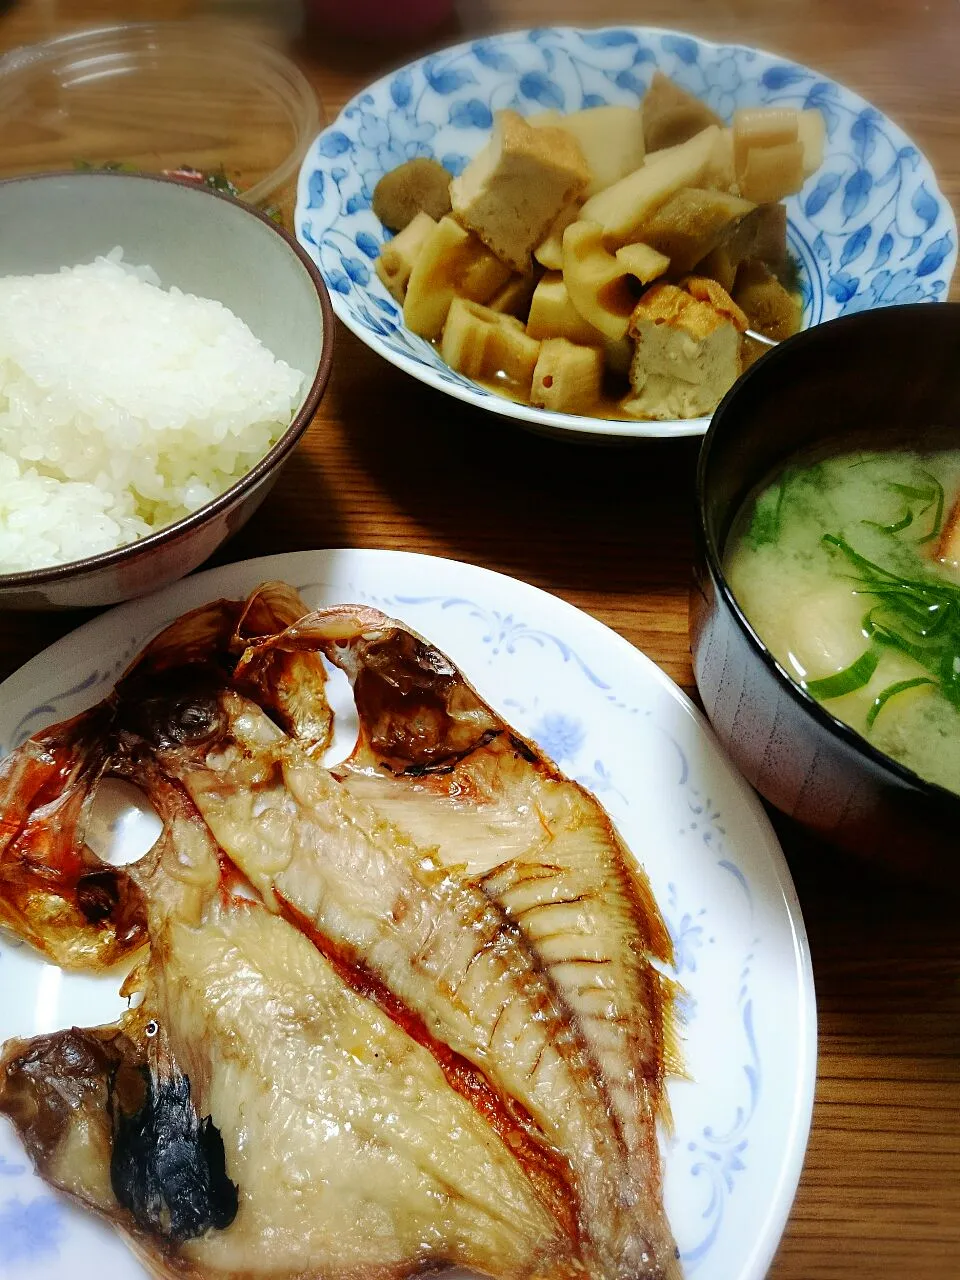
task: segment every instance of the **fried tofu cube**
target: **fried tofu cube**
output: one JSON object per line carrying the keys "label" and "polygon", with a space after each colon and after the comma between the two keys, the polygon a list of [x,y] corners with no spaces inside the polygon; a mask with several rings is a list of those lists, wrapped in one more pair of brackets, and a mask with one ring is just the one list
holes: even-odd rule
{"label": "fried tofu cube", "polygon": [[543,341],[533,376],[530,399],[534,406],[565,413],[587,413],[594,407],[600,397],[604,363],[602,351],[596,347],[576,345],[561,336]]}
{"label": "fried tofu cube", "polygon": [[452,301],[457,295],[484,303],[509,280],[510,270],[474,236],[450,217],[445,217],[435,224],[426,238],[413,264],[404,300],[404,322],[411,331],[431,340],[440,337]]}
{"label": "fried tofu cube", "polygon": [[735,301],[749,319],[749,326],[771,338],[781,341],[799,331],[802,315],[801,298],[787,290],[765,264],[752,260],[743,264],[738,274],[733,294]]}
{"label": "fried tofu cube", "polygon": [[564,337],[575,343],[584,344],[598,343],[600,334],[580,313],[571,300],[567,286],[562,273],[546,273],[537,285],[532,297],[526,329],[529,336],[539,340],[557,337]]}
{"label": "fried tofu cube", "polygon": [[375,263],[376,273],[390,293],[399,303],[403,303],[409,279],[421,250],[437,224],[428,214],[421,212],[399,233],[383,245]]}
{"label": "fried tofu cube", "polygon": [[683,187],[696,187],[713,158],[720,130],[712,125],[693,138],[656,159],[649,157],[644,166],[588,200],[581,211],[581,218],[598,223],[602,228],[605,242],[609,248],[618,248],[643,239],[641,229],[652,213]]}
{"label": "fried tofu cube", "polygon": [[705,103],[676,84],[660,71],[656,71],[641,104],[642,127],[646,151],[652,152],[684,143],[710,125],[722,125],[722,121]]}
{"label": "fried tofu cube", "polygon": [[720,243],[755,206],[747,200],[721,192],[685,187],[678,191],[650,215],[643,225],[640,239],[669,258],[674,274],[688,272],[708,253]]}
{"label": "fried tofu cube", "polygon": [[529,393],[534,371],[540,352],[541,344],[528,335],[519,320],[463,298],[455,298],[450,307],[441,342],[441,355],[448,364],[468,377],[489,382],[504,382],[525,396]]}
{"label": "fried tofu cube", "polygon": [[539,245],[562,208],[576,198],[587,185],[591,177],[577,140],[569,133],[557,127],[533,127],[512,110],[498,112],[491,141],[451,184],[452,209],[462,224],[474,232],[502,261],[521,274],[529,270],[532,251]]}
{"label": "fried tofu cube", "polygon": [[572,134],[579,144],[590,173],[590,180],[584,192],[586,198],[605,189],[621,178],[634,171],[643,163],[645,152],[642,115],[632,106],[604,105],[585,109],[562,116],[555,112],[546,113],[529,121],[540,127],[544,124],[561,128]]}
{"label": "fried tofu cube", "polygon": [[720,315],[729,319],[742,334],[749,326],[748,317],[724,288],[716,280],[706,277],[690,275],[681,282],[682,287],[695,299],[707,303]]}
{"label": "fried tofu cube", "polygon": [[704,416],[711,413],[741,372],[740,333],[729,318],[718,313],[709,303],[693,298],[685,289],[660,281],[645,292],[631,317],[630,330],[636,345],[630,373],[632,391],[623,408],[633,416],[663,420]]}

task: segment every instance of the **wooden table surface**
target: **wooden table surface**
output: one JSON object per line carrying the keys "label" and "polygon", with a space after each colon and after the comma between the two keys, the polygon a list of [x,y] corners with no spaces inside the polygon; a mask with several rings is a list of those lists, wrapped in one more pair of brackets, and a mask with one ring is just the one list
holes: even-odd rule
{"label": "wooden table surface", "polygon": [[[472,561],[538,584],[588,611],[641,648],[687,691],[694,693],[686,635],[696,442],[658,443],[616,452],[551,443],[490,419],[414,382],[377,358],[339,325],[334,372],[315,424],[258,516],[218,557],[222,561],[287,550],[332,546],[388,547]],[[956,904],[919,889],[884,882],[779,824],[809,931],[819,1003],[819,1081],[806,1164],[790,1221],[771,1274],[781,1280],[896,1276],[911,1280],[960,1278],[960,937]],[[955,0],[616,0],[458,0],[455,17],[427,39],[362,46],[324,31],[303,31],[295,0],[0,0],[0,53],[17,44],[100,22],[214,13],[230,22],[262,24],[288,45],[314,84],[329,118],[359,88],[400,61],[473,33],[541,23],[642,22],[765,47],[817,67],[860,93],[902,124],[933,163],[946,196],[960,209],[960,8]],[[6,615],[0,630],[0,678],[83,619],[83,615]]]}

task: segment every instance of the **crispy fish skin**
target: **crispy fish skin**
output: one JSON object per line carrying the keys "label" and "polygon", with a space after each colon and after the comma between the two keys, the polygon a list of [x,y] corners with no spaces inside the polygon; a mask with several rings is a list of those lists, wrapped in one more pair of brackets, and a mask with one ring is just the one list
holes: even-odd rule
{"label": "crispy fish skin", "polygon": [[[382,614],[350,607],[297,619],[303,606],[287,588],[267,586],[243,603],[220,601],[186,616],[150,644],[104,705],[110,716],[104,767],[117,772],[152,760],[173,785],[188,790],[198,809],[174,844],[210,824],[223,847],[289,927],[291,923],[352,993],[376,1005],[422,1050],[486,1124],[492,1140],[512,1148],[540,1203],[568,1235],[558,1198],[577,1214],[581,1247],[570,1272],[604,1280],[664,1280],[680,1273],[660,1203],[659,1157],[654,1126],[663,1075],[663,996],[648,957],[669,954],[669,941],[652,898],[599,806],[571,807],[571,783],[497,717],[442,654]],[[361,743],[337,779],[315,760],[331,734],[320,652],[351,673],[362,720]],[[126,873],[153,909],[168,881],[149,877],[151,861]],[[211,907],[206,885],[191,884],[192,904],[180,922],[194,927]],[[543,1276],[567,1276],[560,1263],[547,1262]],[[520,810],[536,819],[536,829],[514,819]],[[471,828],[469,799],[483,811]]]}
{"label": "crispy fish skin", "polygon": [[433,849],[444,867],[455,869],[499,906],[535,953],[589,1049],[627,1151],[638,1213],[650,1221],[654,1252],[668,1269],[675,1267],[675,1247],[662,1211],[656,1120],[664,1105],[664,1078],[673,1050],[669,987],[652,961],[672,962],[672,943],[649,886],[600,803],[506,724],[479,695],[450,660],[412,631],[373,609],[346,605],[305,616],[285,633],[248,647],[239,666],[252,671],[279,647],[294,655],[320,651],[347,673],[353,685],[360,733],[353,755],[334,771],[345,787],[420,846]]}
{"label": "crispy fish skin", "polygon": [[65,968],[108,968],[143,946],[146,936],[146,909],[140,890],[123,871],[100,860],[85,846],[83,834],[93,792],[108,762],[103,742],[104,716],[97,708],[34,737],[0,763],[0,923]]}
{"label": "crispy fish skin", "polygon": [[[255,902],[211,905],[199,927],[175,921],[158,937],[143,977],[144,1003],[116,1028],[72,1030],[9,1045],[0,1064],[0,1110],[11,1118],[43,1177],[122,1229],[155,1275],[208,1280],[400,1279],[450,1264],[507,1280],[586,1276],[575,1250],[507,1148],[495,1140],[472,1106],[450,1089],[433,1058],[369,1002],[354,994],[302,934]],[[153,1044],[163,1040],[164,1067],[148,1066]]]}
{"label": "crispy fish skin", "polygon": [[[85,845],[85,829],[94,790],[101,777],[118,767],[117,715],[120,707],[138,706],[141,720],[148,721],[154,711],[159,722],[195,736],[198,726],[191,722],[192,706],[204,706],[203,691],[226,680],[247,644],[256,636],[275,633],[304,614],[306,607],[293,589],[278,583],[264,585],[247,602],[218,600],[182,616],[156,636],[137,657],[102,704],[35,735],[0,762],[0,923],[65,968],[91,970],[111,968],[145,946],[147,909],[140,886],[127,868],[112,867]],[[323,693],[325,674],[321,658],[297,662],[295,684],[288,676],[289,658],[280,652],[260,666],[248,687],[257,689],[287,726],[322,750],[332,731],[332,716]],[[179,717],[170,708],[170,697],[179,697]]]}
{"label": "crispy fish skin", "polygon": [[543,970],[503,911],[482,891],[436,861],[380,819],[278,729],[260,709],[231,690],[223,690],[206,718],[229,727],[191,751],[187,743],[158,753],[159,765],[186,788],[220,845],[272,908],[310,926],[319,945],[350,957],[456,1053],[483,1073],[506,1109],[524,1114],[570,1164],[583,1234],[597,1252],[597,1275],[621,1275],[621,1258],[647,1256],[643,1271],[629,1266],[630,1276],[661,1275],[643,1217],[634,1212],[635,1201],[620,1140],[581,1037],[572,1029]]}
{"label": "crispy fish skin", "polygon": [[502,1140],[472,1099],[459,1094],[432,1053],[350,984],[304,933],[251,898],[234,896],[232,871],[184,790],[128,740],[123,774],[142,785],[164,822],[156,848],[134,869],[149,902],[150,954],[124,988],[144,998],[115,1027],[67,1031],[7,1045],[0,1063],[0,1111],[12,1119],[37,1168],[47,1180],[115,1224],[155,1276],[193,1280],[399,1280],[447,1265],[461,1265],[502,1280],[572,1280],[589,1275],[579,1253],[575,1217],[564,1203],[553,1203],[522,1161],[523,1145]]}

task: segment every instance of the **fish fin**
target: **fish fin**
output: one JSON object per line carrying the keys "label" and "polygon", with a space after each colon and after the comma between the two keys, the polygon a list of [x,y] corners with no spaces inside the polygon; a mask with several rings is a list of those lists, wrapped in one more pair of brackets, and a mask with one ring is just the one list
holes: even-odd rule
{"label": "fish fin", "polygon": [[94,790],[110,759],[105,737],[109,727],[109,711],[104,703],[70,720],[34,736],[0,763],[0,923],[65,968],[109,968],[145,944],[146,918],[142,893],[125,868],[103,862],[85,845],[84,832]]}
{"label": "fish fin", "polygon": [[269,582],[262,585],[248,598],[235,628],[231,644],[234,654],[240,656],[233,674],[237,687],[246,692],[312,755],[323,755],[333,736],[333,714],[326,697],[326,670],[320,654],[309,649],[287,648],[272,642],[278,634],[284,634],[310,611],[294,589],[281,582]]}

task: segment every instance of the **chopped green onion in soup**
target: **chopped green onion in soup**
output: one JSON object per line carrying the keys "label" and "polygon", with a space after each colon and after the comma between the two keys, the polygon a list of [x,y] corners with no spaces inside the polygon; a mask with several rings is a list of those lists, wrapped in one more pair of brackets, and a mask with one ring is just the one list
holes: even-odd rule
{"label": "chopped green onion in soup", "polygon": [[725,572],[734,595],[757,634],[792,678],[835,715],[881,750],[929,780],[960,793],[960,528],[960,450],[922,454],[904,451],[846,454],[805,464],[794,462],[749,500],[739,515],[725,550]]}

